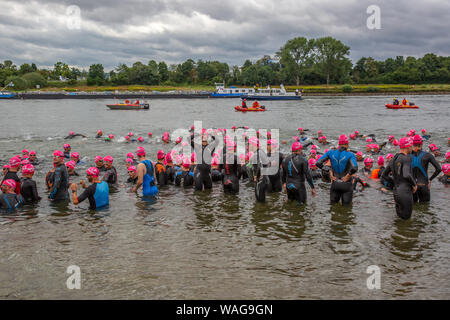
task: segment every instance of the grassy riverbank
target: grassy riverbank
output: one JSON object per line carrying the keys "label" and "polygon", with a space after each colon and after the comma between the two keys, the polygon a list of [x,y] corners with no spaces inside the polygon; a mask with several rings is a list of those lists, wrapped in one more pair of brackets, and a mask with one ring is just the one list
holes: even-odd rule
{"label": "grassy riverbank", "polygon": [[[359,84],[355,85],[310,85],[290,86],[286,86],[287,91],[294,91],[297,89],[303,89],[304,96],[323,95],[369,95],[392,94],[450,94],[450,84],[430,84],[416,85],[392,84],[362,85]],[[152,92],[191,91],[200,92],[205,91],[214,92],[215,86],[201,85],[165,86],[124,85],[126,86],[67,86],[49,87],[41,89],[40,91],[53,92],[113,92],[117,91],[122,92],[130,91],[135,92]]]}

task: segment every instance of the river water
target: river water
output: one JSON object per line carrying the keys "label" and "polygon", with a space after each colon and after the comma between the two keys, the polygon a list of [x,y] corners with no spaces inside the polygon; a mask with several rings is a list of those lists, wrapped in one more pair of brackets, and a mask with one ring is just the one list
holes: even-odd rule
{"label": "river water", "polygon": [[[330,140],[335,141],[340,134],[354,132],[375,133],[380,141],[392,133],[398,138],[412,128],[419,130],[426,127],[432,135],[432,141],[446,151],[450,116],[450,96],[423,96],[409,97],[422,108],[418,110],[386,110],[383,105],[393,97],[307,97],[303,101],[283,102],[266,102],[267,112],[245,114],[234,112],[233,107],[239,100],[219,99],[185,100],[153,100],[149,111],[113,111],[106,109],[106,100],[13,100],[0,102],[0,159],[2,164],[24,148],[36,150],[42,163],[35,177],[43,200],[34,207],[26,207],[14,216],[0,216],[0,298],[7,299],[288,299],[450,299],[450,237],[449,222],[450,190],[437,181],[432,183],[432,202],[427,205],[416,205],[410,221],[402,221],[396,217],[392,195],[382,193],[374,187],[356,193],[351,207],[329,205],[329,185],[319,182],[317,197],[309,197],[306,206],[288,203],[284,194],[269,195],[265,204],[256,203],[252,186],[242,181],[239,196],[223,195],[220,183],[207,193],[180,189],[173,186],[163,189],[155,203],[149,203],[122,187],[112,195],[109,209],[93,213],[87,209],[87,202],[77,206],[61,207],[46,201],[43,178],[51,165],[51,152],[67,141],[62,138],[71,130],[86,134],[92,138],[71,140],[72,150],[77,151],[90,163],[97,154],[115,156],[120,182],[125,182],[126,172],[123,162],[126,153],[135,151],[137,143],[125,144],[122,138],[130,131],[143,136],[151,129],[154,137],[143,144],[153,157],[162,146],[159,138],[164,131],[188,127],[195,121],[202,121],[204,127],[249,126],[256,129],[280,129],[280,139],[291,139],[299,126],[316,131],[321,128]],[[67,290],[67,266],[78,265],[81,271],[81,290]],[[367,267],[377,265],[381,272],[381,288],[376,291],[367,288]],[[117,135],[114,142],[106,143],[93,138],[98,129]],[[355,142],[351,148],[361,148],[363,143]]]}

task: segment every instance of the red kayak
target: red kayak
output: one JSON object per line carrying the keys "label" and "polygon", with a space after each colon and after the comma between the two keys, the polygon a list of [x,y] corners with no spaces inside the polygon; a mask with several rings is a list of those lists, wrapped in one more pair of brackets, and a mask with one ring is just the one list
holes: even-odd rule
{"label": "red kayak", "polygon": [[237,111],[246,112],[257,112],[266,111],[266,109],[264,108],[243,108],[240,106],[235,106],[235,110]]}
{"label": "red kayak", "polygon": [[385,104],[386,108],[391,109],[417,109],[420,108],[416,105],[399,105]]}

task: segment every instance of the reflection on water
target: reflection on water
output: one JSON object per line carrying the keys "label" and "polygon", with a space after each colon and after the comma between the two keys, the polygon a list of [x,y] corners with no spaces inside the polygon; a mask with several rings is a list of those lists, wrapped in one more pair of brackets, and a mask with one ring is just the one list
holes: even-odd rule
{"label": "reflection on water", "polygon": [[[374,181],[372,187],[356,192],[352,206],[329,205],[329,184],[317,181],[317,197],[308,196],[307,205],[288,202],[285,194],[269,194],[264,204],[256,202],[252,183],[241,182],[239,195],[224,194],[221,183],[214,184],[213,189],[202,192],[170,186],[161,189],[157,197],[148,199],[128,192],[129,184],[111,189],[110,206],[100,211],[89,211],[87,202],[79,205],[48,202],[43,183],[45,175],[51,167],[51,153],[66,142],[63,138],[70,129],[93,136],[97,129],[116,134],[116,141],[108,144],[93,138],[71,140],[72,149],[80,153],[86,164],[78,169],[80,177],[96,155],[113,155],[121,184],[127,177],[124,162],[126,153],[135,151],[138,144],[120,142],[130,130],[147,138],[143,145],[152,157],[160,148],[167,152],[171,146],[161,145],[160,136],[164,131],[189,126],[196,120],[202,120],[205,127],[226,127],[248,125],[257,129],[280,128],[280,139],[289,140],[299,126],[309,128],[312,134],[321,128],[333,143],[341,133],[356,129],[365,133],[374,133],[382,140],[390,133],[397,137],[411,129],[427,128],[436,144],[443,146],[447,143],[449,113],[447,96],[422,96],[414,98],[423,107],[415,112],[390,112],[382,107],[388,97],[309,98],[299,102],[276,102],[267,104],[268,112],[252,115],[245,115],[230,111],[236,100],[154,100],[151,112],[107,112],[104,100],[85,101],[65,100],[62,107],[58,101],[2,101],[2,107],[9,116],[0,128],[0,164],[24,148],[35,149],[41,162],[35,176],[43,200],[35,206],[26,206],[20,213],[0,214],[0,241],[2,245],[0,260],[0,298],[66,298],[205,299],[314,298],[348,299],[385,298],[450,298],[450,274],[448,270],[450,253],[448,208],[450,201],[449,189],[433,181],[432,203],[415,205],[412,220],[404,221],[396,218],[392,195],[379,192]],[[83,290],[76,292],[65,289],[66,267],[73,264],[80,266],[83,274]],[[382,273],[382,289],[370,292],[366,286],[366,268],[371,265],[379,266]],[[183,116],[166,116],[178,113],[179,105],[183,105]],[[352,142],[353,148],[363,148],[363,142]],[[369,105],[375,109],[372,113],[360,107]],[[146,134],[151,129],[155,138],[148,139]],[[23,113],[34,114],[33,118],[23,118]],[[282,145],[283,152],[289,152],[289,145]]]}

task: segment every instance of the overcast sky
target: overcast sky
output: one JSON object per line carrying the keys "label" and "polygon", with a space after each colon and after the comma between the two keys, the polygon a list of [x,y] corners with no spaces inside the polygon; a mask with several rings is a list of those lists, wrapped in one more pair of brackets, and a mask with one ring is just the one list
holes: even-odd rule
{"label": "overcast sky", "polygon": [[[102,63],[108,71],[121,63],[131,64],[136,61],[146,63],[150,60],[178,63],[190,59],[218,60],[241,66],[246,59],[256,60],[266,54],[272,55],[288,40],[297,36],[312,37],[333,36],[351,47],[350,58],[354,61],[363,56],[370,56],[380,59],[402,55],[420,56],[431,51],[440,55],[450,55],[450,0],[402,0],[398,1],[332,0],[160,0],[51,0],[47,1],[11,0],[0,0],[0,60],[12,60],[17,64],[34,61],[38,66],[52,66],[57,61],[63,61],[72,66],[85,67],[95,63]],[[368,30],[366,22],[369,15],[366,11],[369,5],[378,5],[381,10],[381,29]],[[72,4],[80,7],[80,21],[78,29],[76,21],[67,11]]]}

